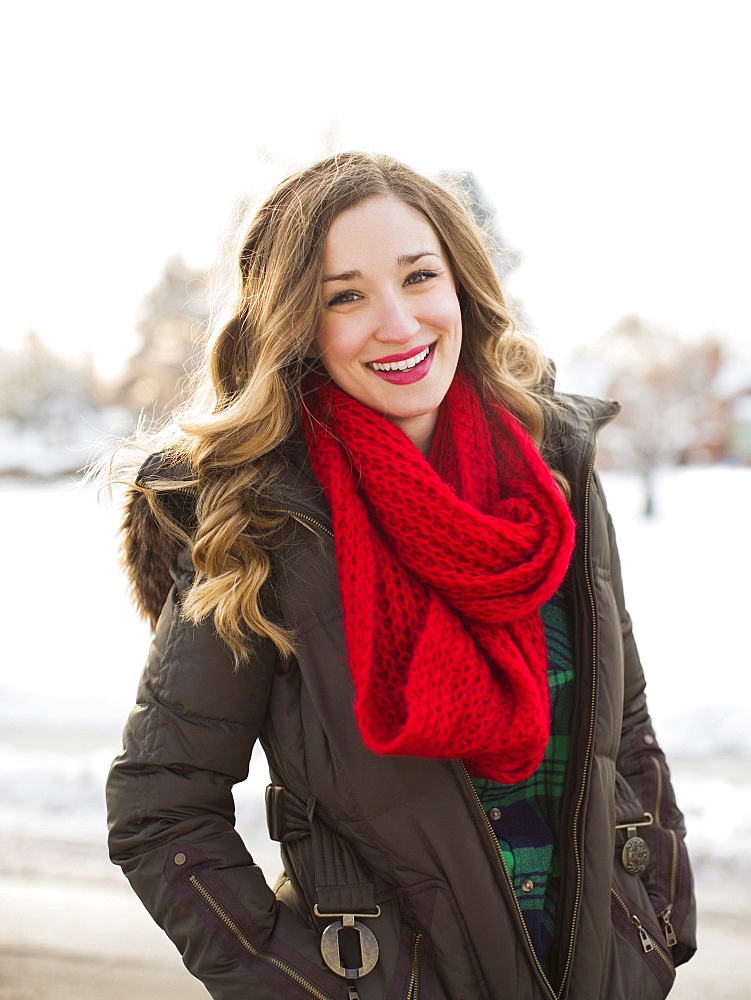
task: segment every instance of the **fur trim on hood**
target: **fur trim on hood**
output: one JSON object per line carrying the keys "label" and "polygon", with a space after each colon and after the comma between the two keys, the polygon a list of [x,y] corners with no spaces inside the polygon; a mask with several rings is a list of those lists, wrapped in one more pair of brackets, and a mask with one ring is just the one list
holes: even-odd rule
{"label": "fur trim on hood", "polygon": [[[120,531],[120,559],[127,576],[132,597],[141,615],[155,627],[173,582],[170,567],[185,544],[178,535],[192,532],[195,525],[195,495],[191,489],[177,486],[174,491],[144,493],[139,487],[147,487],[150,480],[184,480],[190,477],[188,470],[171,464],[161,455],[153,455],[142,465],[136,480],[136,487],[129,490],[124,507],[124,516]],[[168,523],[175,524],[175,533],[169,530]],[[159,508],[159,516],[155,513],[154,506]]]}

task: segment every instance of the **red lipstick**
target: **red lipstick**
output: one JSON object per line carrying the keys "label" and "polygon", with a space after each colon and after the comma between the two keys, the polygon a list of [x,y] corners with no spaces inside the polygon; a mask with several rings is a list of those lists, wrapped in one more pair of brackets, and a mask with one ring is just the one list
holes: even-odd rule
{"label": "red lipstick", "polygon": [[[417,382],[426,376],[431,369],[435,353],[434,348],[435,344],[430,344],[416,349],[407,354],[389,356],[374,362],[368,362],[366,365],[372,373],[381,379],[391,384],[398,385],[406,385]],[[386,365],[408,360],[425,353],[425,357],[412,367],[401,370],[397,369],[383,371],[374,369],[372,365]]]}
{"label": "red lipstick", "polygon": [[408,360],[412,357],[422,352],[431,345],[426,344],[411,350],[410,352],[401,354],[395,354],[372,360],[369,364],[379,364],[396,363],[404,360]]}

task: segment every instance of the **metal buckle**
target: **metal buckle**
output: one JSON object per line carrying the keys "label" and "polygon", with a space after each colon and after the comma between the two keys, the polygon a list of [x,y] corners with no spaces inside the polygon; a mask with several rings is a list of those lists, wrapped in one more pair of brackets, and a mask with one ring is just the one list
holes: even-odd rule
{"label": "metal buckle", "polygon": [[[318,917],[338,917],[323,930],[320,946],[323,958],[329,969],[341,977],[348,979],[357,979],[368,974],[375,967],[379,954],[378,942],[373,933],[356,918],[374,919],[380,916],[381,911],[379,906],[374,913],[340,914],[320,912],[316,903],[313,914]],[[348,934],[352,931],[358,933],[359,965],[352,967],[345,965],[341,954],[339,934],[345,929]],[[350,952],[349,959],[354,957]]]}

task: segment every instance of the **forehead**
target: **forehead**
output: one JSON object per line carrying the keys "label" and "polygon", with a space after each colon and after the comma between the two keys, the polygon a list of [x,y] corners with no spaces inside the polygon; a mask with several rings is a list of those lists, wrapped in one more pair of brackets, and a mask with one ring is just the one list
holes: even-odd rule
{"label": "forehead", "polygon": [[432,226],[423,214],[394,196],[375,196],[340,214],[331,225],[325,242],[324,259],[326,269],[354,268],[369,262],[393,262],[398,256],[420,252],[442,255],[440,241]]}

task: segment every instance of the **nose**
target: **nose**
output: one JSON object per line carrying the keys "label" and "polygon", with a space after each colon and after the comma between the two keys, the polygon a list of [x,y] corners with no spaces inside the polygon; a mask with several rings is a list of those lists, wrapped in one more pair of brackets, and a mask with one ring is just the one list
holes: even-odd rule
{"label": "nose", "polygon": [[420,329],[420,321],[413,314],[409,305],[397,296],[392,296],[382,302],[374,335],[375,340],[386,343],[408,343]]}

